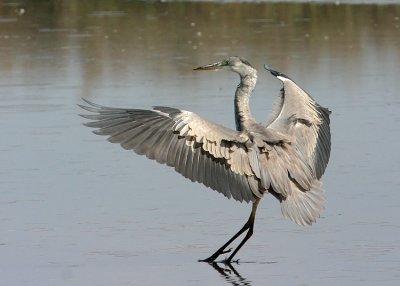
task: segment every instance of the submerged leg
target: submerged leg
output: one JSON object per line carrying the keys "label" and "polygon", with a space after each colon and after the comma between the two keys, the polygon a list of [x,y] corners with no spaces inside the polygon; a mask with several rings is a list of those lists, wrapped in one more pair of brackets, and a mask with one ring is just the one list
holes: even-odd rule
{"label": "submerged leg", "polygon": [[248,230],[245,237],[229,257],[229,258],[225,260],[226,263],[230,263],[233,257],[253,234],[254,220],[255,220],[256,210],[259,202],[259,198],[253,204],[251,213],[248,220],[242,228],[230,239],[212,255],[209,257],[203,260],[198,260],[201,262],[211,262],[215,261],[216,258],[222,254],[227,253],[231,251],[231,249],[225,250],[227,247],[243,233],[247,230]]}

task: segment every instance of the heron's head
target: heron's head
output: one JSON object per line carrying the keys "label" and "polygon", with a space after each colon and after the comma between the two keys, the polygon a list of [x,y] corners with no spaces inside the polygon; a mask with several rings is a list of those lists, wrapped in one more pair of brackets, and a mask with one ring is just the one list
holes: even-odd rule
{"label": "heron's head", "polygon": [[215,63],[209,64],[195,68],[194,70],[217,70],[225,68],[228,68],[233,71],[239,74],[240,75],[245,75],[251,73],[255,73],[256,71],[248,61],[240,57],[234,56],[221,61]]}

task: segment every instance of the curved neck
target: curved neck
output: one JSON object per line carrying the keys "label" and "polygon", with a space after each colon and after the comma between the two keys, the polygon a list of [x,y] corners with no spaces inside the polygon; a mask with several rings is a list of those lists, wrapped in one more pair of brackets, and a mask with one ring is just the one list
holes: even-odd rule
{"label": "curved neck", "polygon": [[255,122],[254,118],[251,114],[249,104],[249,99],[251,94],[255,87],[257,79],[257,74],[255,70],[251,70],[253,71],[244,75],[240,75],[240,83],[237,88],[235,95],[234,105],[235,107],[235,115],[236,127],[238,131],[246,130],[251,124]]}

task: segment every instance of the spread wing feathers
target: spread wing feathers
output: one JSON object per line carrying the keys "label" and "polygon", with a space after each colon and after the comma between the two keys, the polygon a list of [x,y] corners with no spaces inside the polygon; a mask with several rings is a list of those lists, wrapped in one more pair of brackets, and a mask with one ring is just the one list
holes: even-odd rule
{"label": "spread wing feathers", "polygon": [[271,128],[293,137],[294,139],[296,148],[306,162],[312,169],[314,178],[320,179],[325,170],[329,160],[331,146],[330,121],[329,117],[330,111],[326,108],[319,105],[303,90],[290,79],[283,79],[283,87],[281,91],[281,96],[272,116],[267,124],[267,129]]}
{"label": "spread wing feathers", "polygon": [[158,162],[175,168],[175,170],[190,180],[199,182],[223,194],[228,198],[232,197],[236,200],[249,202],[263,196],[259,189],[259,179],[254,175],[246,152],[248,137],[238,132],[210,122],[193,113],[173,108],[157,106],[150,110],[110,108],[95,104],[89,101],[85,100],[88,106],[80,105],[81,108],[93,113],[80,116],[94,121],[83,124],[89,127],[98,128],[93,132],[96,134],[109,136],[108,140],[113,143],[119,143],[123,148],[134,151]]}
{"label": "spread wing feathers", "polygon": [[[267,129],[271,128],[289,136],[293,144],[283,152],[279,152],[277,147],[275,163],[270,159],[267,163],[274,164],[275,168],[268,167],[271,179],[271,187],[270,192],[281,201],[281,209],[284,216],[289,218],[299,225],[312,224],[320,215],[324,208],[325,199],[322,184],[319,180],[323,174],[329,160],[331,144],[329,110],[319,105],[303,90],[291,80],[284,78],[281,95],[267,124]],[[273,182],[283,182],[280,174],[271,170],[280,170],[281,166],[287,166],[290,180],[279,186]]]}
{"label": "spread wing feathers", "polygon": [[289,196],[282,198],[281,203],[281,210],[283,215],[287,218],[289,218],[296,223],[302,225],[310,225],[316,221],[316,219],[320,217],[320,215],[324,209],[325,199],[322,183],[318,180],[314,180],[310,190],[305,192],[298,190],[294,192]]}

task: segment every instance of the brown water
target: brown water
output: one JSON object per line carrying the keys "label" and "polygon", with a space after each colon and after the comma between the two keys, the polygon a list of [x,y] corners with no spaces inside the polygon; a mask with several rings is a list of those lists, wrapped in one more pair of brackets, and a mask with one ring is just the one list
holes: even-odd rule
{"label": "brown water", "polygon": [[[400,142],[400,5],[343,5],[243,3],[220,4],[210,3],[150,3],[126,1],[34,1],[0,2],[0,122],[2,134],[0,142],[0,274],[3,285],[333,285],[398,285],[400,278]],[[328,200],[327,209],[318,223],[310,227],[299,227],[282,218],[277,202],[269,196],[261,203],[254,236],[239,253],[241,263],[235,266],[236,272],[213,268],[196,260],[210,254],[243,225],[251,206],[232,201],[187,180],[170,169],[123,150],[90,133],[81,123],[76,105],[82,96],[104,105],[147,108],[153,105],[168,105],[194,111],[214,121],[233,127],[233,95],[238,79],[230,72],[194,72],[191,68],[225,58],[229,55],[239,55],[248,59],[259,71],[259,82],[252,100],[252,111],[260,121],[265,121],[281,83],[261,69],[266,62],[292,77],[323,105],[332,109],[332,156],[324,180]]]}

